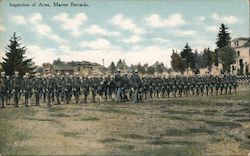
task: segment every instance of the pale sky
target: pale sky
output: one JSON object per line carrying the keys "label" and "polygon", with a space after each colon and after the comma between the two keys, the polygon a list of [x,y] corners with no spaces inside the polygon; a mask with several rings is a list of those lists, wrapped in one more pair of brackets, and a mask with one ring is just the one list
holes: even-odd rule
{"label": "pale sky", "polygon": [[[105,59],[105,66],[109,66],[111,61],[118,61],[119,58],[126,60],[127,64],[147,63],[152,64],[157,61],[159,61],[170,67],[170,57],[172,53],[172,49],[177,49],[179,53],[188,41],[192,49],[196,49],[201,50],[208,47],[214,50],[217,35],[221,23],[224,23],[229,29],[232,38],[241,37],[249,37],[249,2],[246,0],[144,0],[85,0],[71,0],[76,3],[87,3],[89,7],[53,7],[53,2],[70,3],[69,1],[61,0],[41,0],[41,2],[51,4],[51,7],[38,7],[39,0],[2,0],[0,3],[0,57],[4,56],[5,48],[9,43],[10,37],[16,32],[17,36],[21,36],[23,44],[27,46],[27,50],[26,54],[28,58],[32,58],[37,65],[47,62],[52,63],[53,60],[59,58],[63,61],[80,61],[85,60],[102,64],[102,59]],[[36,7],[10,7],[10,2],[14,4],[21,3],[32,4],[36,2]]]}

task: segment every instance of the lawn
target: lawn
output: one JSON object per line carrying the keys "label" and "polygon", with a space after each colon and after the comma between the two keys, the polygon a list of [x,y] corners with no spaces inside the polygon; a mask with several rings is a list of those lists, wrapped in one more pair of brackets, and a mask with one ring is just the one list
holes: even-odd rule
{"label": "lawn", "polygon": [[5,155],[28,154],[45,155],[52,154],[103,155],[183,155],[187,156],[204,155],[247,155],[250,150],[250,88],[241,88],[236,94],[217,96],[205,96],[193,97],[149,99],[140,104],[108,102],[83,104],[57,105],[50,107],[43,103],[41,107],[26,107],[0,109],[0,154]]}

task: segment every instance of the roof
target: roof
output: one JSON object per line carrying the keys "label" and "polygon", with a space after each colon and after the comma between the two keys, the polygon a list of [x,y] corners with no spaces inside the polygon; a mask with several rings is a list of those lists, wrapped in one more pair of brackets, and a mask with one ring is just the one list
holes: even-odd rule
{"label": "roof", "polygon": [[53,65],[54,70],[73,70],[73,67],[71,65],[67,64],[59,64],[57,65]]}
{"label": "roof", "polygon": [[242,40],[249,40],[250,38],[240,37],[238,38],[236,38],[231,41]]}
{"label": "roof", "polygon": [[250,38],[248,38],[248,41],[242,46],[245,47],[250,47]]}

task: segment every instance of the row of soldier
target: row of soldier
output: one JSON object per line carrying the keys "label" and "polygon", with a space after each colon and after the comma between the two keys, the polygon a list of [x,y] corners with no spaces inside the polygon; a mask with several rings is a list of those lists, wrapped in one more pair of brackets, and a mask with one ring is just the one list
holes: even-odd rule
{"label": "row of soldier", "polygon": [[19,107],[21,97],[23,97],[25,106],[31,106],[31,98],[34,97],[35,101],[35,105],[39,106],[42,101],[50,106],[53,104],[68,104],[73,102],[78,103],[87,103],[91,95],[92,102],[96,102],[96,97],[99,97],[99,101],[106,100],[114,100],[118,102],[126,101],[130,100],[136,103],[142,102],[142,99],[153,98],[159,98],[183,96],[206,95],[231,94],[232,90],[236,93],[237,85],[237,76],[211,76],[199,77],[201,76],[187,77],[164,78],[156,77],[153,78],[149,77],[140,77],[136,71],[132,74],[126,75],[128,74],[121,75],[119,70],[114,76],[100,77],[80,77],[77,72],[74,76],[69,74],[61,75],[60,74],[54,75],[48,74],[48,77],[43,77],[39,74],[32,78],[27,72],[21,79],[17,71],[13,77],[6,76],[4,72],[1,73],[0,86],[0,95],[2,107],[5,107],[13,99],[15,107]]}

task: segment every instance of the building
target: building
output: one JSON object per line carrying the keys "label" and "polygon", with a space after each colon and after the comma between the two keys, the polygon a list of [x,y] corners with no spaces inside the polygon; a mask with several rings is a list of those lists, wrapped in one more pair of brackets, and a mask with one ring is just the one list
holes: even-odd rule
{"label": "building", "polygon": [[72,65],[71,67],[71,65],[66,63],[62,63],[62,64],[53,65],[53,73],[55,74],[59,73],[65,75],[63,74],[69,73],[71,76],[74,72],[74,69]]}
{"label": "building", "polygon": [[43,63],[42,66],[43,70],[43,74],[48,74],[53,72],[53,68],[52,64],[48,63]]}
{"label": "building", "polygon": [[236,38],[231,41],[231,47],[235,50],[236,54],[236,60],[235,64],[231,65],[231,72],[235,74],[249,74],[250,72],[250,38],[244,38],[240,37],[242,38]]}
{"label": "building", "polygon": [[102,65],[96,63],[86,62],[88,61],[75,62],[77,61],[74,61],[70,62],[64,62],[53,65],[48,63],[44,63],[43,66],[43,73],[46,74],[55,74],[59,73],[65,75],[63,74],[68,73],[71,75],[72,75],[77,72],[79,75],[84,76],[94,75],[96,76],[105,74],[106,70]]}

